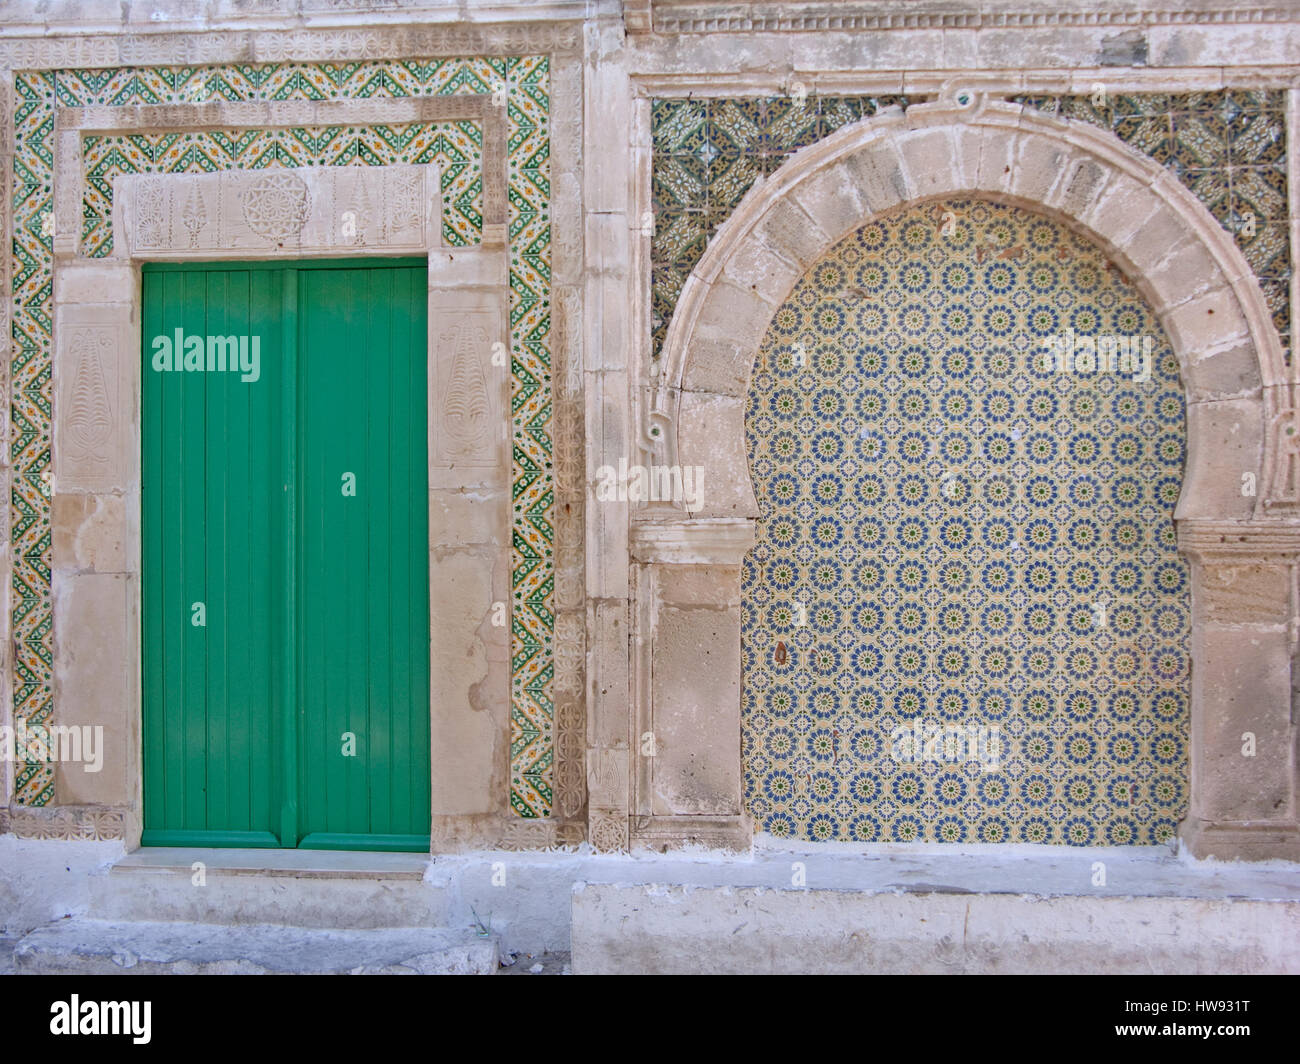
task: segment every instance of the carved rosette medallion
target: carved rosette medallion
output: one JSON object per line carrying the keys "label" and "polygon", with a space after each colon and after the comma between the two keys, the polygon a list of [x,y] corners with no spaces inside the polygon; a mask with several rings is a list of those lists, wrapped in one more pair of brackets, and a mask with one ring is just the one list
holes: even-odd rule
{"label": "carved rosette medallion", "polygon": [[245,219],[251,230],[272,241],[281,241],[299,234],[306,223],[310,211],[311,197],[306,184],[294,174],[287,172],[263,174],[252,181],[242,193],[241,200]]}

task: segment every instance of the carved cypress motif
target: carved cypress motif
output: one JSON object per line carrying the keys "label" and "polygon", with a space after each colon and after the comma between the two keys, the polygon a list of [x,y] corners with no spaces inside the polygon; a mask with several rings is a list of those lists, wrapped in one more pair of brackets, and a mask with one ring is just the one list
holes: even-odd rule
{"label": "carved cypress motif", "polygon": [[390,212],[390,228],[394,233],[420,228],[423,218],[422,195],[422,179],[416,171],[404,170],[396,174]]}
{"label": "carved cypress motif", "polygon": [[102,355],[112,349],[112,339],[106,332],[82,328],[74,337],[72,347],[75,370],[68,421],[67,438],[72,445],[70,457],[89,460],[101,464],[109,460],[103,449],[113,434],[114,421],[109,401]]}
{"label": "carved cypress motif", "polygon": [[182,223],[189,234],[189,246],[197,249],[199,235],[207,223],[207,214],[203,196],[198,181],[191,181],[189,187],[181,213]]}
{"label": "carved cypress motif", "polygon": [[473,326],[467,321],[460,321],[444,334],[444,342],[449,342],[452,349],[451,373],[441,410],[443,426],[453,442],[452,453],[476,457],[483,453],[489,432],[490,408],[479,350],[487,344],[487,334],[481,327]]}

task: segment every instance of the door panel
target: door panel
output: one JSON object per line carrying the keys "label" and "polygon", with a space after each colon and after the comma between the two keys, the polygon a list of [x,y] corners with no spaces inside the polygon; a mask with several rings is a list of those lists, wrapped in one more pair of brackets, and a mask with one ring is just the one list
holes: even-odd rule
{"label": "door panel", "polygon": [[[145,273],[143,295],[142,552],[145,819],[149,844],[185,844],[193,833],[217,832],[237,845],[274,845],[278,748],[272,713],[276,676],[274,634],[282,626],[282,590],[277,579],[276,543],[282,536],[282,519],[274,504],[280,477],[277,421],[282,387],[278,342],[282,278],[278,273],[233,269],[220,271]],[[237,373],[154,369],[155,338],[165,337],[174,348],[177,329],[183,337],[201,337],[214,336],[259,336],[262,373],[256,382],[244,382]]]}
{"label": "door panel", "polygon": [[[427,850],[429,827],[429,700],[426,412],[427,281],[424,266],[311,264],[148,266],[144,270],[142,439],[143,645],[146,845],[295,846]],[[258,375],[215,370],[207,343],[204,371],[153,369],[154,339],[184,337],[259,337]],[[193,625],[191,606],[203,603],[206,625]],[[344,473],[355,476],[355,495],[342,493]]]}
{"label": "door panel", "polygon": [[424,269],[313,271],[300,274],[302,474],[301,538],[302,666],[301,723],[303,771],[299,805],[305,846],[343,846],[356,834],[400,846],[405,835],[427,840],[429,829],[429,735],[426,363],[427,316]]}

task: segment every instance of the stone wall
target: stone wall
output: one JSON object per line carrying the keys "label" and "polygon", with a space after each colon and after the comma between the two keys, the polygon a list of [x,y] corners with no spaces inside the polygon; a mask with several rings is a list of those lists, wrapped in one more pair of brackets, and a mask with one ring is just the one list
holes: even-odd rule
{"label": "stone wall", "polygon": [[[54,263],[106,254],[112,174],[148,168],[132,152],[167,160],[163,128],[209,139],[165,169],[202,168],[220,131],[243,127],[278,162],[326,161],[334,102],[349,108],[343,128],[363,128],[354,152],[327,161],[366,165],[426,162],[383,153],[409,133],[442,144],[444,241],[466,240],[509,249],[512,392],[510,721],[455,737],[491,762],[502,806],[443,823],[434,847],[530,847],[589,839],[599,847],[750,844],[740,782],[740,575],[757,514],[744,435],[744,405],[754,359],[770,320],[804,271],[838,239],[879,213],[945,196],[978,195],[1046,214],[1094,241],[1148,300],[1177,355],[1187,408],[1188,460],[1176,520],[1193,576],[1188,841],[1199,854],[1297,857],[1296,730],[1291,709],[1300,472],[1291,439],[1300,429],[1300,387],[1278,330],[1294,329],[1295,159],[1226,160],[1286,178],[1259,191],[1253,239],[1230,176],[1221,212],[1214,207],[1215,163],[1193,182],[1155,148],[1144,156],[1116,125],[1091,122],[1059,101],[1263,92],[1260,128],[1294,142],[1298,18],[1289,6],[1164,2],[1139,9],[1099,10],[1074,3],[723,3],[683,0],[428,3],[303,5],[287,17],[272,0],[48,5],[19,0],[0,14],[0,145],[5,261],[9,449],[0,473],[14,503],[4,514],[2,720],[60,719],[60,685],[101,675],[93,656],[60,672],[59,643],[93,618],[130,617],[130,491],[98,493],[62,483],[67,344],[97,300],[49,286]],[[764,115],[797,100],[878,100],[812,138],[759,150],[761,176],[681,243],[701,252],[662,287],[668,231],[657,233],[656,107],[689,99],[759,101]],[[138,811],[129,766],[113,802],[82,801],[46,766],[3,766],[7,829],[23,834],[131,837]],[[619,464],[705,468],[707,489],[700,504],[601,496],[596,489]],[[490,174],[478,191],[457,164],[480,128],[483,166],[504,169],[502,212],[492,219]],[[137,713],[129,649],[105,654],[126,736]],[[494,163],[488,133],[496,76],[505,83],[508,134]],[[480,119],[423,112],[442,99],[485,108]],[[291,118],[270,117],[278,78]],[[140,114],[146,129],[125,129],[119,107]],[[134,358],[122,337],[108,339],[117,358]]]}

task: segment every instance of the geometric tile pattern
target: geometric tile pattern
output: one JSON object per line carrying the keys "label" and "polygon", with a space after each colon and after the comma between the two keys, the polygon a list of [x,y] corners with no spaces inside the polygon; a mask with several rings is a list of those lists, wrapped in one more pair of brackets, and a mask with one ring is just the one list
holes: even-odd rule
{"label": "geometric tile pattern", "polygon": [[[1174,172],[1237,241],[1261,285],[1288,359],[1290,355],[1290,280],[1292,268],[1288,231],[1285,92],[1266,90],[1225,90],[1182,94],[1154,93],[1016,96],[1012,99],[1044,111],[1100,126]],[[793,152],[887,106],[922,102],[926,97],[808,97],[802,103],[792,98],[652,100],[652,182],[655,231],[652,249],[652,353],[657,357],[686,277],[701,257],[710,238],[758,177],[770,174]]]}
{"label": "geometric tile pattern", "polygon": [[[491,93],[505,87],[508,166],[507,188],[512,366],[512,640],[511,807],[521,817],[550,815],[553,753],[553,492],[551,458],[549,62],[546,56],[106,69],[20,73],[15,76],[12,419],[15,684],[15,717],[33,725],[51,720],[50,504],[42,474],[50,467],[52,234],[45,223],[53,205],[53,111],[55,106],[345,99]],[[235,129],[84,137],[83,144],[87,189],[82,206],[81,253],[95,258],[111,252],[111,182],[115,174],[438,162],[442,168],[444,239],[456,247],[480,242],[482,225],[482,132],[479,122],[441,121],[423,123],[265,130]],[[49,765],[23,764],[16,778],[16,801],[44,806],[53,800],[53,774]]]}
{"label": "geometric tile pattern", "polygon": [[1114,133],[1131,147],[1154,159],[1175,174],[1235,239],[1252,268],[1265,296],[1289,361],[1291,343],[1289,287],[1292,268],[1289,233],[1286,121],[1286,94],[1282,90],[1230,90],[1175,94],[1137,94],[1016,97],[1016,101],[1063,117],[1085,121]]}
{"label": "geometric tile pattern", "polygon": [[909,98],[894,96],[861,97],[809,96],[802,100],[790,97],[698,100],[656,99],[652,101],[652,191],[655,226],[652,248],[652,335],[654,356],[658,354],[685,280],[702,255],[710,239],[757,179],[772,174],[792,153],[827,136],[844,126],[892,105],[908,106]]}
{"label": "geometric tile pattern", "polygon": [[[757,541],[742,570],[742,745],[745,802],[759,828],[779,837],[818,840],[1156,845],[1171,838],[1188,802],[1190,592],[1188,567],[1177,553],[1172,515],[1182,481],[1185,447],[1184,406],[1174,353],[1149,305],[1097,248],[1045,216],[976,198],[918,206],[874,221],[839,242],[807,272],[775,315],[758,353],[746,413],[747,445],[760,512]],[[1045,339],[1068,329],[1079,336],[1150,337],[1150,379],[1115,371],[1061,372],[1045,361]],[[927,738],[951,727],[952,744],[926,742],[912,759],[904,727],[919,721]],[[983,762],[966,740],[983,728],[990,741]]]}

